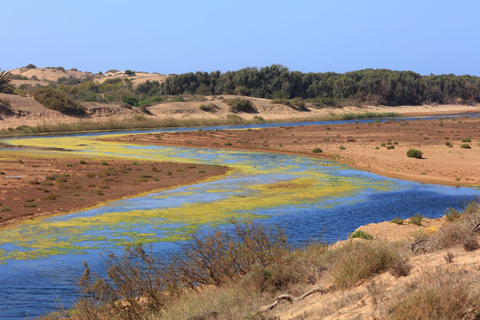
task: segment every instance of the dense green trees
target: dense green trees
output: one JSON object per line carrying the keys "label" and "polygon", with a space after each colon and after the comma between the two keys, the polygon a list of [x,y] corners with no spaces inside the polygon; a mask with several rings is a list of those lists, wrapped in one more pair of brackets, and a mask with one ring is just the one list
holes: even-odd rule
{"label": "dense green trees", "polygon": [[150,96],[161,94],[165,95],[194,94],[236,94],[264,98],[289,99],[297,97],[315,99],[322,104],[332,105],[344,100],[355,103],[364,103],[394,105],[416,105],[424,103],[461,103],[468,104],[480,102],[480,78],[472,76],[440,75],[422,76],[411,71],[394,71],[386,69],[367,69],[339,74],[331,72],[323,73],[304,73],[296,71],[291,71],[280,64],[259,68],[245,68],[237,71],[222,73],[218,71],[209,73],[204,72],[188,73],[171,76],[164,83],[152,82],[138,87],[137,91]]}
{"label": "dense green trees", "polygon": [[85,108],[76,102],[71,99],[63,92],[57,89],[53,88],[40,88],[35,91],[33,97],[37,101],[47,108],[71,115],[80,116],[85,114]]}
{"label": "dense green trees", "polygon": [[245,68],[237,71],[219,72],[193,72],[169,76],[164,82],[148,81],[135,86],[129,78],[110,78],[102,83],[94,82],[90,78],[79,80],[72,78],[61,78],[54,84],[49,85],[65,93],[74,100],[104,103],[127,103],[133,106],[139,106],[171,101],[183,101],[181,97],[171,97],[177,95],[237,95],[273,99],[275,103],[282,103],[299,110],[306,109],[305,102],[310,102],[319,106],[374,105],[408,105],[457,103],[458,104],[471,104],[480,103],[480,77],[466,75],[458,76],[452,74],[423,76],[411,71],[394,71],[386,69],[366,69],[341,74],[332,72],[320,73],[305,73],[290,70],[282,65],[273,65],[261,68]]}

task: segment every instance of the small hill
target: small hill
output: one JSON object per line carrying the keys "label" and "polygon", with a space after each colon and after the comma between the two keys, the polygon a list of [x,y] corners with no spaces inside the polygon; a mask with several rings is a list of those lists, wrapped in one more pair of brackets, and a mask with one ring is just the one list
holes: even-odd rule
{"label": "small hill", "polygon": [[67,70],[62,67],[32,68],[24,68],[10,70],[13,76],[12,84],[13,84],[17,87],[23,84],[28,84],[34,86],[39,85],[43,86],[47,85],[51,82],[57,82],[62,78],[74,78],[80,80],[90,79],[97,82],[101,83],[108,79],[117,78],[129,78],[135,86],[146,81],[154,81],[163,82],[168,76],[156,73],[138,72],[133,72],[133,74],[126,74],[125,71],[112,70],[108,71],[104,74],[94,74],[90,72],[84,72],[73,69]]}

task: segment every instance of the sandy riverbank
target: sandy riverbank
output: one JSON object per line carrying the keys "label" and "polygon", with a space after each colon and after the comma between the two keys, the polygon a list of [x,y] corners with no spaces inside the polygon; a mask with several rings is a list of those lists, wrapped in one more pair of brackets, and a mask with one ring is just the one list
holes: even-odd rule
{"label": "sandy riverbank", "polygon": [[[224,130],[171,133],[163,133],[148,135],[133,135],[114,138],[114,140],[128,143],[243,150],[249,150],[296,154],[331,158],[354,167],[390,177],[432,183],[451,185],[465,185],[476,186],[480,185],[480,118],[445,118],[441,120],[393,121],[383,122],[343,124],[327,126],[308,126],[269,128],[250,130]],[[423,151],[423,159],[408,158],[406,154],[411,147]],[[321,149],[321,153],[314,153],[313,149]],[[471,148],[462,148],[463,143]],[[461,142],[465,139],[470,139],[470,142]]]}

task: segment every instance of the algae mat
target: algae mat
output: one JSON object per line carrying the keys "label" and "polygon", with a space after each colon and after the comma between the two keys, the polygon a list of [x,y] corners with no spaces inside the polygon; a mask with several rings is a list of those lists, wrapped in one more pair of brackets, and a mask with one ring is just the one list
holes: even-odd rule
{"label": "algae mat", "polygon": [[[135,161],[164,161],[226,165],[233,169],[231,173],[219,179],[195,185],[113,203],[107,206],[64,216],[35,220],[13,229],[0,231],[0,249],[3,263],[11,259],[36,259],[71,253],[83,254],[96,249],[106,250],[132,243],[143,243],[185,240],[190,233],[205,226],[224,224],[231,219],[267,218],[272,216],[287,214],[291,211],[307,205],[318,208],[332,208],[335,204],[360,201],[356,196],[367,193],[381,192],[395,188],[395,184],[388,180],[340,174],[345,167],[329,161],[305,157],[266,154],[262,153],[129,145],[112,142],[99,141],[103,136],[79,136],[13,139],[5,141],[11,144],[70,150],[68,154],[96,157],[108,157],[129,158]],[[52,156],[63,156],[63,151],[41,151]]]}

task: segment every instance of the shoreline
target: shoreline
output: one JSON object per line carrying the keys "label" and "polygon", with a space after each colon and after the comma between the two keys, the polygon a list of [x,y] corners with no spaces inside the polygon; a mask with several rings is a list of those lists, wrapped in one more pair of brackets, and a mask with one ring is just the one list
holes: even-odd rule
{"label": "shoreline", "polygon": [[[146,194],[214,180],[224,176],[232,171],[229,167],[165,162],[143,161],[139,164],[133,161],[110,158],[103,160],[67,155],[61,158],[53,158],[20,154],[11,152],[2,154],[2,168],[0,177],[3,187],[0,193],[0,230],[10,229],[34,220],[74,213],[80,211],[90,210],[116,201],[139,197]],[[158,179],[163,175],[176,179]],[[79,161],[85,161],[84,165],[78,165]]]}
{"label": "shoreline", "polygon": [[[126,135],[121,138],[106,139],[115,142],[123,141],[128,143],[216,149],[289,154],[322,158],[332,160],[362,170],[387,177],[418,182],[452,186],[480,187],[480,168],[474,164],[480,162],[480,134],[476,129],[480,122],[480,118],[452,118],[450,119],[423,120],[404,122],[395,120],[379,123],[320,125],[255,129],[225,130],[211,130],[170,133],[162,132],[146,135],[142,134]],[[418,148],[424,152],[423,159],[407,158],[406,151],[411,148]],[[471,141],[468,148],[460,148],[461,141],[468,137]],[[322,149],[321,153],[312,153],[316,146]],[[451,147],[445,144],[451,142]]]}

